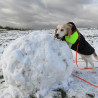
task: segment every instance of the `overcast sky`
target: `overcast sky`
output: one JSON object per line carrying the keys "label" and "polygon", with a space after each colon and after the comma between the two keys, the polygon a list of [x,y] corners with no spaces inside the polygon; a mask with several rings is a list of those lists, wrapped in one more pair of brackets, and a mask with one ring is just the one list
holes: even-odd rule
{"label": "overcast sky", "polygon": [[77,26],[78,27],[98,27],[98,0],[0,0],[0,25],[6,26],[6,25],[14,27],[20,27],[18,28],[24,27],[29,28],[27,27],[34,29],[38,29],[43,28],[41,29],[51,28],[55,28],[56,25],[59,24],[65,23],[71,21],[73,21]]}

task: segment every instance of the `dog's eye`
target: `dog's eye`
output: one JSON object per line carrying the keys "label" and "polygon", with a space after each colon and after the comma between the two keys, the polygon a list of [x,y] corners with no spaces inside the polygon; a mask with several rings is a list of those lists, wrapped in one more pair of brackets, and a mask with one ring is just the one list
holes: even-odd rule
{"label": "dog's eye", "polygon": [[64,29],[61,29],[61,31],[64,31]]}

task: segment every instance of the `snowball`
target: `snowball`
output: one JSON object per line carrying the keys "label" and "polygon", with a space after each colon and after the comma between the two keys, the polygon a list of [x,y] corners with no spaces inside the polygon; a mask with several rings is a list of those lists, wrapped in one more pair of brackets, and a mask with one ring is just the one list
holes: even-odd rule
{"label": "snowball", "polygon": [[[9,93],[10,93],[12,97],[17,98],[15,97],[19,96],[23,98],[27,98],[32,94],[36,94],[36,96],[45,96],[48,92],[52,90],[60,87],[61,85],[64,86],[65,84],[72,72],[73,67],[73,63],[71,51],[66,43],[67,42],[60,41],[56,39],[54,41],[53,35],[49,34],[46,34],[42,32],[32,32],[32,34],[26,35],[15,40],[5,49],[1,59],[2,59],[2,66],[4,78],[6,82],[9,87]],[[8,93],[6,95],[10,96]]]}

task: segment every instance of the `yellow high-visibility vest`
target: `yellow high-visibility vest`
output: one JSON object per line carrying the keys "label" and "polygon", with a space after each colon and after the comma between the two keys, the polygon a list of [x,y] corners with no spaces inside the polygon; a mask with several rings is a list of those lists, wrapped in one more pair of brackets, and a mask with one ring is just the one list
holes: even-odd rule
{"label": "yellow high-visibility vest", "polygon": [[65,41],[71,44],[74,44],[77,40],[79,36],[77,31],[76,31],[71,35],[70,39],[68,36],[65,36]]}

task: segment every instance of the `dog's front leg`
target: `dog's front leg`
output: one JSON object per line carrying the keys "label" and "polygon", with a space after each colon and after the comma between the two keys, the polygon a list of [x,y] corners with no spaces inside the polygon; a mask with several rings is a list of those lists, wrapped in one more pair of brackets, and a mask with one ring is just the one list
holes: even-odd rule
{"label": "dog's front leg", "polygon": [[86,61],[86,68],[88,68],[88,61]]}

